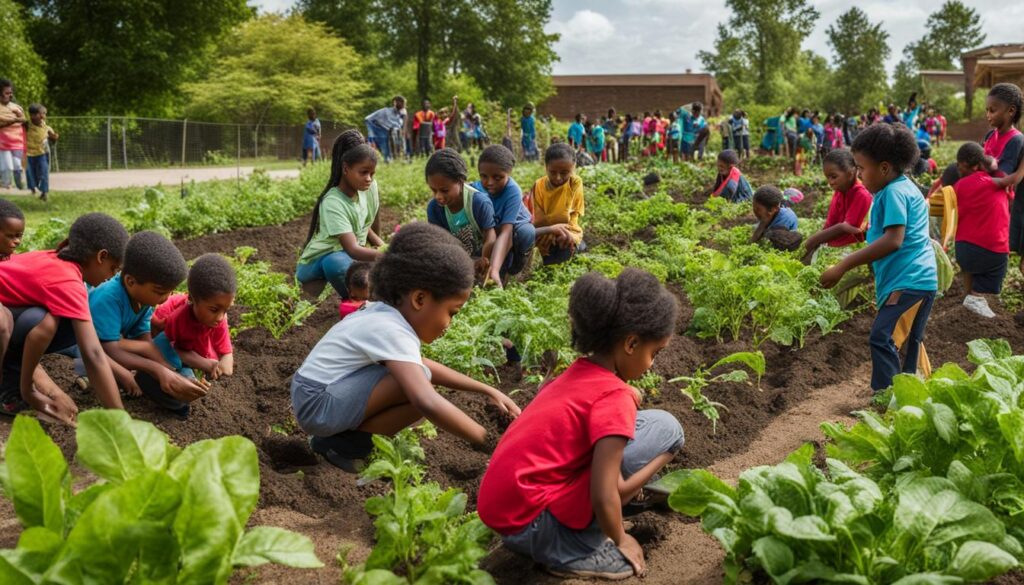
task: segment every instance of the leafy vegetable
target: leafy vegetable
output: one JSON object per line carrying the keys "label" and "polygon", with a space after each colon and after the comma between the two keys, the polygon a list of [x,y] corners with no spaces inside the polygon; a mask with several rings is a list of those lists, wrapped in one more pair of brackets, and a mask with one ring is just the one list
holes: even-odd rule
{"label": "leafy vegetable", "polygon": [[758,384],[766,366],[763,354],[759,352],[737,352],[720,359],[709,367],[699,367],[693,375],[674,378],[670,382],[683,382],[687,385],[682,389],[682,393],[693,401],[693,408],[713,422],[713,433],[717,427],[717,423],[720,418],[718,408],[726,408],[720,403],[711,401],[703,393],[704,388],[715,383],[730,382],[748,382],[748,374],[743,369],[737,369],[710,377],[712,372],[723,366],[733,364],[743,364],[757,374]]}

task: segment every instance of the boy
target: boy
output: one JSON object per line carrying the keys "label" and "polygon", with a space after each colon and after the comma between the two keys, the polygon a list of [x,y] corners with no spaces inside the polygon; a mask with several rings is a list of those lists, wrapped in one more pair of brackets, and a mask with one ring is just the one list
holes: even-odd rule
{"label": "boy", "polygon": [[431,108],[431,102],[428,98],[422,101],[422,109],[415,113],[412,124],[412,129],[415,139],[416,154],[420,155],[429,156],[433,150],[433,124],[436,114]]}
{"label": "boy", "polygon": [[47,201],[49,188],[48,180],[49,170],[49,143],[57,140],[59,136],[46,122],[47,110],[42,104],[31,104],[29,108],[30,122],[27,127],[26,134],[27,178],[28,186],[34,196],[38,187],[40,200]]}
{"label": "boy", "polygon": [[534,161],[538,159],[539,155],[536,142],[536,121],[533,114],[534,110],[533,102],[529,102],[523,107],[520,128],[521,126],[521,141],[525,160],[530,161]]}
{"label": "boy", "polygon": [[172,370],[152,341],[151,322],[154,307],[164,302],[187,275],[187,267],[179,250],[168,240],[155,232],[143,231],[132,237],[126,247],[123,266],[120,274],[98,286],[89,293],[89,308],[97,335],[108,357],[117,383],[133,396],[147,395],[158,404],[172,410],[179,416],[187,416],[189,409],[188,403],[205,394],[204,387]]}

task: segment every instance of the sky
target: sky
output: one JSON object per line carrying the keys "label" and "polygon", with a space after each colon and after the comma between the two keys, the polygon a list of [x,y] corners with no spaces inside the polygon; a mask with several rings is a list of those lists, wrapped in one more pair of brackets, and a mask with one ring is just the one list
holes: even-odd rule
{"label": "sky", "polygon": [[[682,72],[688,68],[698,71],[702,68],[696,52],[712,49],[718,23],[729,19],[724,0],[554,0],[554,11],[546,30],[562,34],[555,48],[560,60],[552,67],[555,74],[648,73]],[[891,55],[887,65],[890,73],[901,57],[904,46],[923,37],[927,16],[941,5],[941,0],[863,0],[857,4],[873,22],[883,21],[890,38]],[[985,43],[1024,42],[1024,3],[1019,0],[963,0],[981,14],[983,28],[987,35]],[[802,46],[827,57],[831,56],[825,29],[854,4],[848,0],[809,0],[821,14],[815,29],[805,40]],[[251,0],[264,10],[285,10],[293,4],[293,0]]]}

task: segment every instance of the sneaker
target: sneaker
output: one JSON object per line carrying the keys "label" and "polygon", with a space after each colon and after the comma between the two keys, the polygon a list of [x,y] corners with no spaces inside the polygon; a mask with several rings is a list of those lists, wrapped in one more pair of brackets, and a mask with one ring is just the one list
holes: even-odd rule
{"label": "sneaker", "polygon": [[359,431],[348,431],[332,437],[310,437],[309,443],[312,450],[323,457],[330,464],[350,474],[358,474],[365,468],[367,459],[372,451],[372,434]]}
{"label": "sneaker", "polygon": [[556,576],[564,578],[597,578],[609,580],[623,580],[634,576],[633,568],[618,549],[612,540],[608,539],[596,551],[589,556],[561,565],[547,567],[548,572]]}
{"label": "sneaker", "polygon": [[987,318],[993,318],[997,315],[990,308],[986,299],[976,295],[967,295],[964,300],[963,305],[964,307],[978,315]]}
{"label": "sneaker", "polygon": [[0,398],[0,415],[10,416],[12,417],[22,412],[30,411],[31,407],[21,398],[20,393],[5,393]]}

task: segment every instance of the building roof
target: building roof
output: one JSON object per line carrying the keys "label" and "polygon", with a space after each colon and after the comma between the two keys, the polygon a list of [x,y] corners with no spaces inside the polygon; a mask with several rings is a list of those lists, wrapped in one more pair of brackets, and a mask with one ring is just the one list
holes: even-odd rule
{"label": "building roof", "polygon": [[714,77],[708,73],[686,73],[684,74],[612,74],[590,75],[552,75],[552,82],[555,87],[606,86],[709,86],[718,89]]}
{"label": "building roof", "polygon": [[1007,44],[1001,44],[991,45],[968,51],[962,53],[960,58],[981,57],[987,57],[1002,58],[1011,56],[1016,57],[1020,57],[1024,56],[1024,43],[1011,43]]}

